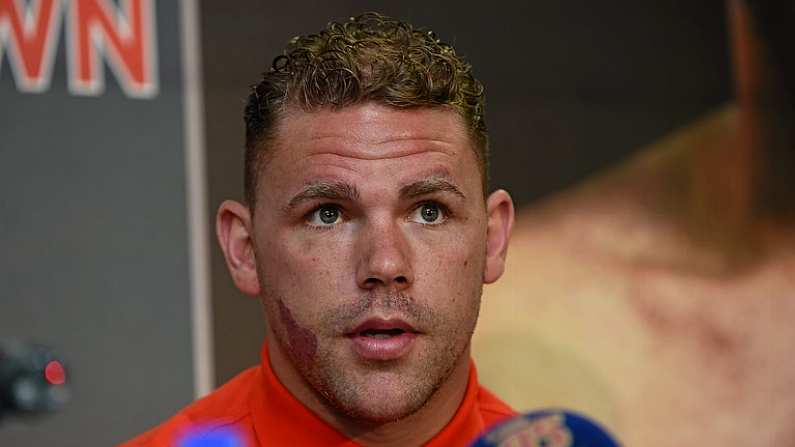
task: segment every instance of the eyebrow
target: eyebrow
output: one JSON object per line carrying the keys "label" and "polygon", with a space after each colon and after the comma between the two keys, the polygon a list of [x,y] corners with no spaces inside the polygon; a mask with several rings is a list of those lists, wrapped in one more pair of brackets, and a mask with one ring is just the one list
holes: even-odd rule
{"label": "eyebrow", "polygon": [[359,199],[359,191],[353,186],[345,182],[323,181],[318,181],[306,185],[305,188],[291,199],[284,209],[289,210],[293,209],[304,202],[318,199],[322,199],[344,201],[354,201]]}
{"label": "eyebrow", "polygon": [[456,195],[463,199],[467,199],[458,187],[444,177],[436,176],[411,183],[402,187],[400,191],[401,196],[411,198],[438,192],[448,192]]}

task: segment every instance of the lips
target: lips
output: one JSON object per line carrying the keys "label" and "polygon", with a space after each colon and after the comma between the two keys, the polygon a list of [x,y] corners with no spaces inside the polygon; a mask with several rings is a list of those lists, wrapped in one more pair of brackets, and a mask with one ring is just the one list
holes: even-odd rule
{"label": "lips", "polygon": [[351,340],[355,352],[364,359],[374,361],[382,361],[395,360],[407,354],[412,347],[419,333],[409,324],[401,319],[394,318],[388,319],[372,318],[363,322],[345,334]]}

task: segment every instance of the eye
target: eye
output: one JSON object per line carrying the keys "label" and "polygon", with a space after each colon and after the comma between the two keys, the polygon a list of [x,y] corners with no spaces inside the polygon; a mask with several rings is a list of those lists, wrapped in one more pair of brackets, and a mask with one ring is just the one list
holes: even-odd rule
{"label": "eye", "polygon": [[438,203],[428,202],[429,203],[424,203],[418,206],[412,215],[411,220],[418,223],[429,225],[437,225],[442,223],[446,220],[447,215],[444,207]]}
{"label": "eye", "polygon": [[338,223],[342,216],[341,210],[336,205],[322,205],[310,213],[307,217],[308,223],[314,226],[323,227],[327,227],[332,226]]}

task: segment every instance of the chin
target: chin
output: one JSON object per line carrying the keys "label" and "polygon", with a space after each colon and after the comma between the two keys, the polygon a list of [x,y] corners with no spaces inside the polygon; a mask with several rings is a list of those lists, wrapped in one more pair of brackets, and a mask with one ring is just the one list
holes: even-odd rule
{"label": "chin", "polygon": [[361,402],[348,408],[341,409],[349,416],[354,419],[376,425],[381,425],[399,421],[414,414],[422,408],[426,404],[430,397],[430,395],[423,399],[405,399],[401,401],[397,401],[397,399],[384,396],[372,395],[377,399],[367,402]]}
{"label": "chin", "polygon": [[391,374],[381,377],[376,373],[363,379],[344,383],[334,383],[327,389],[332,392],[324,393],[327,399],[333,406],[353,419],[371,424],[380,425],[401,420],[415,413],[425,406],[438,389],[438,385],[428,382],[427,378],[417,377],[396,377]]}
{"label": "chin", "polygon": [[331,407],[352,419],[371,425],[381,425],[401,420],[418,412],[431,401],[462,359],[468,345],[464,343],[450,343],[444,346],[419,349],[402,362],[383,364],[362,363],[344,349],[340,352],[321,349],[313,368],[302,371],[306,379]]}

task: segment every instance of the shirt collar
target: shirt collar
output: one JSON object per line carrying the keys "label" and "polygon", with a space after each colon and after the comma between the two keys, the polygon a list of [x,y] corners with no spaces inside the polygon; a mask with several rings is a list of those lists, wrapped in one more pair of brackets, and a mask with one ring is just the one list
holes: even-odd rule
{"label": "shirt collar", "polygon": [[[266,341],[261,352],[260,379],[252,391],[250,403],[256,435],[260,445],[324,445],[344,447],[354,447],[359,446],[321,419],[294,397],[277,378],[270,365]],[[474,363],[470,359],[469,377],[466,393],[453,418],[437,435],[425,444],[429,447],[437,447],[453,445],[467,445],[484,430],[484,423],[478,403],[479,387]]]}

